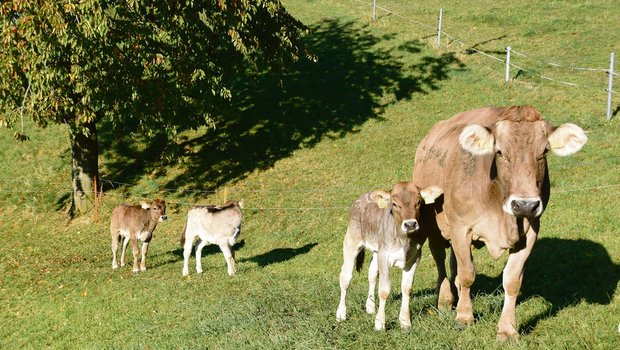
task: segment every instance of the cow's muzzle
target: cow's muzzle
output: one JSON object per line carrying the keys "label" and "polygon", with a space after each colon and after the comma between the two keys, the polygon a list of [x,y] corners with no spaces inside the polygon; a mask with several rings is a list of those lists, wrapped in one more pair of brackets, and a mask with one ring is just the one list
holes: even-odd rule
{"label": "cow's muzzle", "polygon": [[418,230],[419,229],[419,225],[417,221],[418,220],[412,219],[410,220],[405,220],[402,222],[401,229],[403,232],[410,233]]}
{"label": "cow's muzzle", "polygon": [[542,214],[543,210],[543,206],[540,197],[524,198],[520,198],[511,196],[504,205],[504,211],[517,217],[526,218],[538,217]]}
{"label": "cow's muzzle", "polygon": [[167,220],[167,215],[161,215],[159,219],[159,222],[162,222]]}

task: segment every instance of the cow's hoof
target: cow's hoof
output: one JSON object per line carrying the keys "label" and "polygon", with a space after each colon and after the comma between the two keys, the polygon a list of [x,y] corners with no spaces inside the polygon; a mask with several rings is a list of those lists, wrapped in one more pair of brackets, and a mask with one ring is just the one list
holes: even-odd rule
{"label": "cow's hoof", "polygon": [[346,307],[339,306],[337,310],[336,317],[337,321],[342,321],[346,320]]}
{"label": "cow's hoof", "polygon": [[384,321],[376,320],[375,322],[374,329],[377,331],[384,331],[385,329],[385,323]]}
{"label": "cow's hoof", "polygon": [[135,269],[131,272],[135,275],[137,275],[139,272],[139,270],[137,269]]}
{"label": "cow's hoof", "polygon": [[457,315],[455,321],[464,326],[469,326],[474,324],[474,320],[473,315]]}
{"label": "cow's hoof", "polygon": [[400,320],[399,319],[401,328],[405,330],[409,330],[411,327],[411,322],[408,320]]}
{"label": "cow's hoof", "polygon": [[496,338],[499,341],[503,341],[516,340],[519,338],[519,334],[516,332],[500,331],[502,332],[498,332]]}
{"label": "cow's hoof", "polygon": [[143,272],[144,272],[148,269],[145,267],[144,267],[139,270]]}
{"label": "cow's hoof", "polygon": [[375,303],[373,299],[368,298],[366,302],[366,312],[369,314],[375,314]]}
{"label": "cow's hoof", "polygon": [[119,269],[118,268],[118,265],[112,265],[112,269],[115,270]]}
{"label": "cow's hoof", "polygon": [[203,273],[203,270],[202,269],[198,269],[195,271],[199,274]]}

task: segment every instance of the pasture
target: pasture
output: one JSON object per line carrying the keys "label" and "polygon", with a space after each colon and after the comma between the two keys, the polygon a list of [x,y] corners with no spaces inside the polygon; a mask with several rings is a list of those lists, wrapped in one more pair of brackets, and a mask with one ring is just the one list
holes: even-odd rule
{"label": "pasture", "polygon": [[[444,30],[470,46],[444,40],[437,50],[435,33],[400,17],[379,11],[378,21],[371,21],[372,8],[363,2],[343,0],[285,0],[285,7],[312,30],[307,39],[319,62],[300,62],[279,78],[260,73],[241,79],[228,118],[219,122],[216,129],[187,130],[172,147],[100,125],[100,163],[105,192],[99,208],[99,221],[88,215],[69,222],[63,210],[69,196],[71,163],[67,129],[55,125],[41,130],[28,121],[24,125],[32,141],[21,144],[11,140],[11,131],[0,129],[0,349],[55,348],[370,349],[620,349],[620,242],[617,221],[620,216],[620,115],[605,121],[606,74],[548,67],[545,61],[607,69],[610,51],[620,52],[620,12],[612,1],[530,3],[523,0],[497,5],[495,1],[444,2]],[[566,159],[550,155],[551,201],[542,219],[542,232],[527,265],[517,308],[520,340],[498,343],[494,336],[503,301],[501,271],[507,256],[493,262],[485,248],[474,252],[477,274],[472,293],[476,324],[465,329],[456,325],[453,312],[439,312],[435,307],[435,267],[426,246],[413,286],[411,331],[402,331],[398,325],[400,272],[391,270],[393,291],[386,307],[387,331],[373,332],[374,317],[365,313],[367,259],[363,273],[355,273],[347,296],[348,320],[338,323],[335,316],[340,291],[338,283],[349,204],[361,194],[372,189],[389,189],[394,182],[410,179],[416,146],[435,122],[476,107],[533,104],[554,126],[568,121],[582,126],[590,140],[582,151]],[[226,199],[243,199],[245,207],[240,242],[235,247],[237,273],[229,278],[220,250],[210,245],[203,250],[203,274],[196,275],[192,254],[189,277],[182,278],[183,253],[179,241],[190,203],[221,204]],[[111,209],[121,202],[164,197],[168,203],[168,221],[158,224],[150,248],[146,272],[132,275],[130,266],[112,271],[109,226]],[[386,0],[379,4],[405,17],[435,26],[439,3]],[[531,71],[515,71],[510,85],[504,82],[504,65],[467,49],[473,48],[502,57],[506,45],[537,59],[515,58],[515,64],[530,67]],[[575,88],[539,78],[539,74],[579,84]],[[620,95],[615,93],[613,108],[618,113]]]}

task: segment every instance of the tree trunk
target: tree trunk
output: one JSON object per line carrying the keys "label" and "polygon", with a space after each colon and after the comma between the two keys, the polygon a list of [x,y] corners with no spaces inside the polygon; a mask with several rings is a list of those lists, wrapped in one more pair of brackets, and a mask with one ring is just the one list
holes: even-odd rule
{"label": "tree trunk", "polygon": [[72,173],[72,201],[69,213],[71,218],[84,214],[93,208],[94,204],[94,177],[98,175],[98,144],[96,123],[93,121],[83,125],[85,132],[83,132],[78,128],[71,128]]}

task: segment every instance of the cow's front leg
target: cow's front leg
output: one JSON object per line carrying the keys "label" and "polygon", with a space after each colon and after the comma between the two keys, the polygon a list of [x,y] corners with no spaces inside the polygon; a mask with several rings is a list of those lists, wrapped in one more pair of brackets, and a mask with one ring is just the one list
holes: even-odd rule
{"label": "cow's front leg", "polygon": [[140,271],[146,271],[146,262],[145,264],[147,253],[148,255],[148,247],[149,243],[147,242],[143,242],[141,250],[141,258]]}
{"label": "cow's front leg", "polygon": [[497,339],[502,340],[518,337],[516,317],[516,303],[518,294],[522,283],[524,266],[537,239],[537,233],[531,226],[524,238],[521,238],[521,244],[511,250],[508,259],[507,263],[503,271],[503,286],[505,293],[504,302],[500,319],[498,324]]}
{"label": "cow's front leg", "polygon": [[138,244],[137,237],[133,236],[131,238],[132,247],[133,259],[133,267],[132,272],[135,274],[139,272],[138,258],[140,253],[140,250]]}
{"label": "cow's front leg", "polygon": [[376,316],[375,321],[375,330],[380,331],[385,329],[385,312],[386,302],[390,294],[391,286],[389,275],[389,265],[387,257],[383,254],[379,253],[378,258],[379,280],[379,305]]}
{"label": "cow's front leg", "polygon": [[456,258],[457,266],[457,285],[459,298],[456,308],[456,321],[465,325],[469,325],[474,323],[473,310],[471,299],[470,290],[475,278],[475,269],[472,258],[471,251],[471,240],[467,238],[465,232],[461,232],[461,235],[453,235],[452,248]]}
{"label": "cow's front leg", "polygon": [[440,235],[440,233],[432,233],[429,237],[429,247],[437,268],[438,275],[436,292],[438,296],[437,305],[439,310],[447,311],[451,310],[455,300],[455,297],[453,293],[453,283],[448,278],[445,264],[446,254],[446,244],[444,239]]}
{"label": "cow's front leg", "polygon": [[402,273],[401,289],[402,299],[401,307],[399,315],[399,320],[401,328],[408,329],[411,327],[410,310],[410,299],[412,291],[412,286],[416,269],[421,257],[421,246],[419,246],[410,248],[415,252],[411,263],[408,263],[403,270]]}

